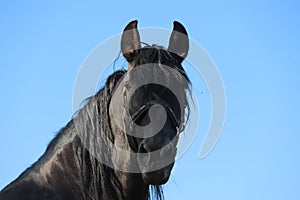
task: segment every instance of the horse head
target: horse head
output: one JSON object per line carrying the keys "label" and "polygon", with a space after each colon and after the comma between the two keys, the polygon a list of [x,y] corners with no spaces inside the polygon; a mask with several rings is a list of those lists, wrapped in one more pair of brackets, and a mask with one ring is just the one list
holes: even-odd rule
{"label": "horse head", "polygon": [[[184,129],[188,107],[186,93],[189,86],[189,80],[181,64],[188,54],[189,42],[186,31],[183,25],[175,21],[172,33],[169,40],[169,44],[168,49],[158,45],[147,45],[143,47],[137,27],[137,21],[131,21],[125,28],[122,35],[121,44],[121,50],[128,63],[128,68],[127,75],[123,80],[122,91],[111,98],[126,99],[120,104],[126,108],[122,114],[121,110],[117,115],[128,116],[129,120],[124,120],[125,131],[131,151],[135,153],[138,167],[142,176],[143,181],[147,184],[160,185],[167,182],[174,164],[176,154],[179,135]],[[112,104],[112,107],[117,106]]]}

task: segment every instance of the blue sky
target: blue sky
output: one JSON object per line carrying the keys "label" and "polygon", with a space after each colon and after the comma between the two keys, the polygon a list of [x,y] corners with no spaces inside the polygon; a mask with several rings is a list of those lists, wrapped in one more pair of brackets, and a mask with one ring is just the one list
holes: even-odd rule
{"label": "blue sky", "polygon": [[73,86],[78,69],[91,50],[102,41],[115,34],[120,33],[126,24],[133,19],[139,19],[139,27],[154,27],[171,28],[173,20],[179,20],[185,25],[191,37],[204,47],[216,64],[223,78],[227,99],[227,116],[221,138],[212,152],[203,161],[198,158],[199,149],[205,135],[200,131],[193,144],[182,158],[178,159],[169,183],[164,187],[166,199],[209,199],[213,200],[226,199],[246,200],[261,199],[299,199],[300,171],[300,130],[299,126],[300,118],[300,81],[299,76],[300,56],[300,6],[298,1],[193,1],[178,2],[172,1],[154,1],[149,2],[137,1],[130,2],[94,1],[77,2],[71,1],[57,1],[39,2],[33,1],[1,2],[0,9],[0,88],[1,92],[0,107],[1,112],[0,119],[0,189],[14,179],[40,156],[57,131],[72,118],[72,98]]}

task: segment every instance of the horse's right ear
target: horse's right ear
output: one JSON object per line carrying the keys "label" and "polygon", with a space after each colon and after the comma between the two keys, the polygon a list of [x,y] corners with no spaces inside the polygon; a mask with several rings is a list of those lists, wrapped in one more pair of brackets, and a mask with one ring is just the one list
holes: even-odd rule
{"label": "horse's right ear", "polygon": [[129,64],[131,64],[138,52],[141,47],[139,33],[137,29],[137,25],[138,21],[136,20],[132,21],[125,27],[125,28],[122,35],[121,44],[121,50],[122,52],[124,57],[125,57]]}

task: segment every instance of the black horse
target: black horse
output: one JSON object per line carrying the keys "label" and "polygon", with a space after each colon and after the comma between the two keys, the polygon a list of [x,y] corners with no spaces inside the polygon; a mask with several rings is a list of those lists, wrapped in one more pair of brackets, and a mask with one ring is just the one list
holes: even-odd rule
{"label": "black horse", "polygon": [[[154,198],[163,199],[161,185],[168,181],[175,159],[177,142],[187,120],[189,111],[187,96],[190,81],[181,65],[188,53],[189,43],[186,30],[181,23],[175,21],[172,33],[169,40],[169,45],[167,49],[157,45],[148,45],[142,46],[137,28],[137,21],[132,21],[126,27],[122,35],[121,50],[128,63],[128,70],[119,70],[109,76],[103,88],[95,95],[87,99],[85,104],[65,127],[61,129],[57,135],[48,146],[45,153],[32,166],[27,169],[15,180],[3,189],[0,194],[0,200],[49,200],[82,199],[86,200],[131,199],[142,200]],[[122,86],[121,82],[126,75],[136,68],[149,63],[154,65],[147,68],[150,73],[157,68],[161,70],[160,75],[171,85],[176,85],[182,100],[179,101],[177,96],[165,86],[158,84],[151,84],[143,85],[133,92],[127,105],[132,122],[145,127],[153,118],[149,115],[152,105],[160,104],[164,109],[167,117],[161,130],[156,134],[150,137],[138,137],[120,129],[112,117],[116,105],[112,102],[125,97],[117,95],[116,88]],[[121,158],[116,150],[107,151],[110,144],[121,147],[131,153]],[[121,163],[126,168],[135,165],[140,166],[140,171],[121,170],[114,166]],[[170,160],[155,170],[144,170],[155,163],[163,163],[166,156]],[[132,88],[136,82],[132,75],[125,83],[124,90]],[[175,70],[175,75],[161,68],[163,64]],[[159,152],[160,159],[152,156],[151,152]],[[145,155],[145,159],[135,158],[139,153]],[[125,123],[127,132],[132,130],[130,125]],[[101,155],[105,162],[97,157]],[[112,163],[112,166],[106,164],[106,161]],[[154,114],[154,118],[159,117]]]}

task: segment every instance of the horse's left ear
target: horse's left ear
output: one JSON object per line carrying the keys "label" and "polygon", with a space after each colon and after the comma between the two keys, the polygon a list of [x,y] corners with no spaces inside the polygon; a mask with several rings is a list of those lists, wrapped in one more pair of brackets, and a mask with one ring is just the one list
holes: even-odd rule
{"label": "horse's left ear", "polygon": [[121,44],[121,50],[123,54],[124,58],[125,57],[129,64],[131,64],[138,52],[141,47],[139,33],[137,29],[137,25],[138,21],[137,20],[133,20],[135,21],[130,22],[125,28],[122,35]]}
{"label": "horse's left ear", "polygon": [[182,62],[186,57],[188,53],[189,47],[189,42],[188,35],[186,30],[182,24],[176,21],[174,21],[173,24],[173,30],[169,40],[169,44],[168,51],[169,51],[177,55],[179,59],[180,62]]}

